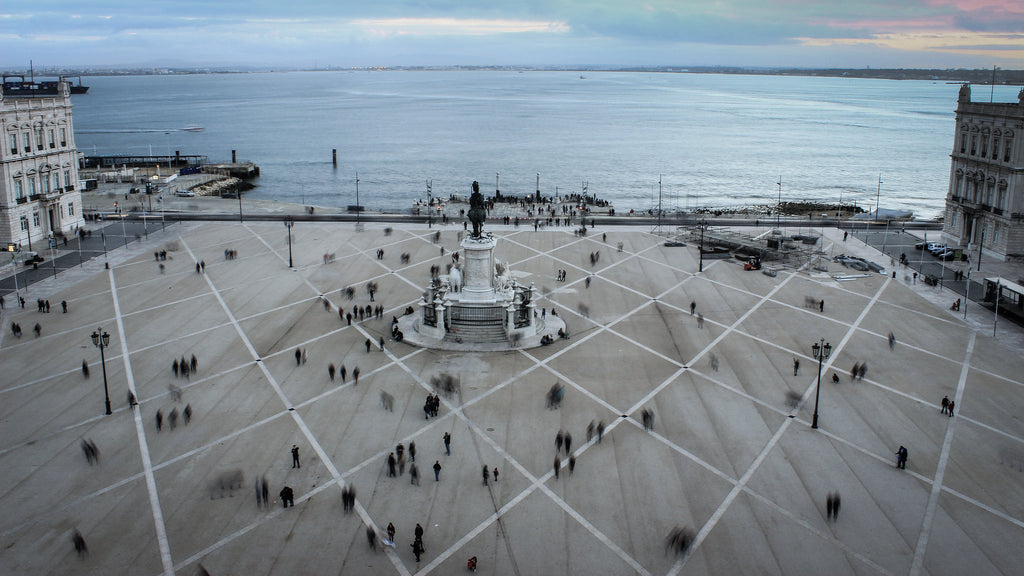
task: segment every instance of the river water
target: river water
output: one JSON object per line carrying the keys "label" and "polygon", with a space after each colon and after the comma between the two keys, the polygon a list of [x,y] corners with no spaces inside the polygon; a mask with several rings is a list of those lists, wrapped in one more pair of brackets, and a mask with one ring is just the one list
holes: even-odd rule
{"label": "river water", "polygon": [[[656,207],[660,193],[665,210],[777,203],[780,189],[783,201],[816,200],[874,207],[879,190],[881,207],[912,210],[925,219],[941,213],[948,180],[958,86],[940,82],[770,76],[606,72],[496,71],[342,71],[200,75],[89,77],[90,93],[73,97],[76,146],[86,154],[207,155],[211,161],[228,161],[234,149],[239,159],[258,163],[262,172],[250,197],[331,206],[356,204],[356,173],[360,203],[371,209],[405,209],[426,196],[428,183],[434,196],[466,195],[475,179],[488,194],[497,186],[506,195],[533,194],[539,184],[542,195],[578,193],[586,186],[588,193],[613,202],[618,211]],[[996,102],[1016,99],[1015,87],[996,87]],[[332,166],[332,148],[337,150],[339,164]],[[183,131],[197,125],[202,131]]]}

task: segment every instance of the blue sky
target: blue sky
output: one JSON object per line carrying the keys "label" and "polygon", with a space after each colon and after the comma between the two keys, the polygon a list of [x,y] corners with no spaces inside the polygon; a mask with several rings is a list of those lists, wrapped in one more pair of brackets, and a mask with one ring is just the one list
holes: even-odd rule
{"label": "blue sky", "polygon": [[698,65],[832,67],[983,67],[1024,68],[1024,0],[519,0],[515,1],[461,0],[297,0],[290,2],[258,0],[94,1],[6,0],[0,6],[0,68],[22,69],[32,60],[39,66],[203,66],[240,65],[286,67],[441,65]]}

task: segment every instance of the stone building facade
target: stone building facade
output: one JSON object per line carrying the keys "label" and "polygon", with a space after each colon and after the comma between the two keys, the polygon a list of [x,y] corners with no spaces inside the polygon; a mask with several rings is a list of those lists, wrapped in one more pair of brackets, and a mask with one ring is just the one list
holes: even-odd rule
{"label": "stone building facade", "polygon": [[48,245],[48,239],[66,235],[70,236],[84,223],[78,175],[78,155],[74,140],[70,91],[67,82],[61,82],[56,94],[28,95],[0,95],[0,226],[0,249],[6,250],[11,243],[23,250],[32,250],[42,253]]}
{"label": "stone building facade", "polygon": [[951,246],[962,248],[975,262],[979,256],[1001,260],[1024,260],[1024,89],[1019,93],[1017,102],[1005,103],[972,102],[970,85],[963,85],[960,90],[956,115],[956,133],[951,158],[951,166],[943,231],[944,241]]}

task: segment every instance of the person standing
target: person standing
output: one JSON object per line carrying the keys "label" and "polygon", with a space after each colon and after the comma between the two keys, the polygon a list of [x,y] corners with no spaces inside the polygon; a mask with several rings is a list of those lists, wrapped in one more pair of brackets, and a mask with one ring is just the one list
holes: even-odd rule
{"label": "person standing", "polygon": [[955,401],[951,400],[950,400],[948,405],[948,409],[947,413],[950,418],[954,415]]}
{"label": "person standing", "polygon": [[496,466],[493,470],[493,479],[496,484],[498,481],[499,474],[499,470]]}
{"label": "person standing", "polygon": [[389,541],[394,542],[396,530],[393,524],[390,521],[386,529],[388,535]]}
{"label": "person standing", "polygon": [[294,444],[291,450],[292,460],[292,468],[301,468],[300,460],[299,455],[299,448]]}
{"label": "person standing", "polygon": [[941,402],[941,413],[946,414],[948,413],[948,410],[950,401],[947,394],[947,396],[944,396]]}
{"label": "person standing", "polygon": [[451,436],[449,432],[445,432],[443,436],[443,440],[446,452],[446,455],[450,456],[450,450]]}
{"label": "person standing", "polygon": [[433,464],[433,468],[435,476],[435,482],[439,482],[439,475],[442,468],[442,467],[439,462],[439,460],[436,460],[434,466]]}
{"label": "person standing", "polygon": [[798,375],[800,364],[799,360],[795,357],[793,360],[793,372],[794,376],[798,376]]}

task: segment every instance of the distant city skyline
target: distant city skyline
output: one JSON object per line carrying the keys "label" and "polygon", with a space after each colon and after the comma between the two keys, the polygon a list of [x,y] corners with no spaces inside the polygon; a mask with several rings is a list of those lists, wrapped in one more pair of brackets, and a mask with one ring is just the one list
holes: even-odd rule
{"label": "distant city skyline", "polygon": [[382,2],[306,0],[284,3],[261,0],[206,2],[134,2],[99,0],[91,2],[7,0],[0,9],[0,68],[25,69],[31,59],[38,66],[95,67],[180,67],[184,66],[331,67],[479,65],[706,66],[886,68],[1024,67],[1024,4],[1016,0],[857,0],[820,2],[793,0],[722,0],[714,2],[683,0],[527,0],[484,3],[466,0],[386,0]]}

